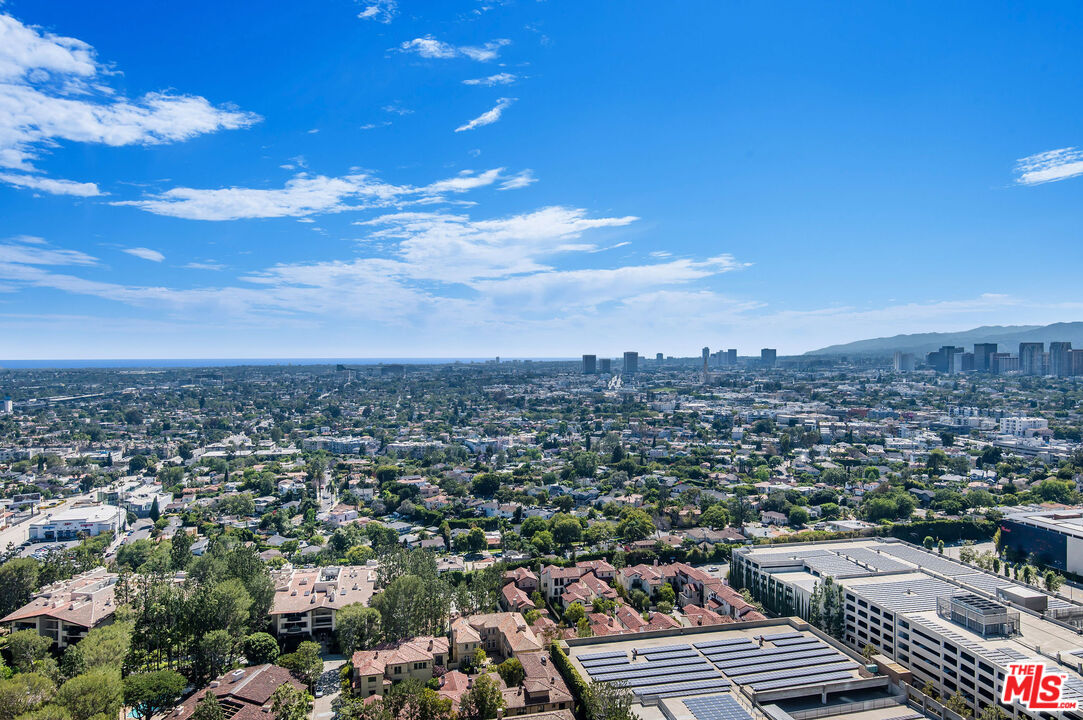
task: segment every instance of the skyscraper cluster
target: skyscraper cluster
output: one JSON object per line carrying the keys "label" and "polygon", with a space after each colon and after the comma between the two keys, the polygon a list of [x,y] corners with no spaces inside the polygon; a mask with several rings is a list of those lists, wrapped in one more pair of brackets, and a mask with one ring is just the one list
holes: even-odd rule
{"label": "skyscraper cluster", "polygon": [[[950,374],[965,372],[986,372],[996,374],[1018,373],[1024,375],[1065,377],[1083,375],[1083,349],[1072,349],[1071,341],[1055,341],[1050,343],[1047,352],[1043,342],[1023,342],[1019,344],[1017,354],[1000,352],[997,343],[984,343],[974,344],[972,353],[959,346],[942,346],[939,350],[926,354],[926,366],[938,372]],[[894,365],[896,371],[905,372],[915,369],[914,357],[911,353],[895,352]]]}

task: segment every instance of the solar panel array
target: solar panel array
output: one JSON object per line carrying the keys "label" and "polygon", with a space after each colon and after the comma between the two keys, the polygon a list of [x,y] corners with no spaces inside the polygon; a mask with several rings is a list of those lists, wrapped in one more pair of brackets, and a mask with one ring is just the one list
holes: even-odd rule
{"label": "solar panel array", "polygon": [[896,580],[889,577],[883,582],[877,583],[861,584],[859,593],[865,598],[896,613],[926,612],[936,609],[936,600],[938,596],[955,594],[957,587],[948,583],[931,577],[909,580]]}
{"label": "solar panel array", "polygon": [[697,720],[751,720],[752,716],[736,699],[729,695],[715,695],[717,696],[690,698],[684,701],[685,705]]}
{"label": "solar panel array", "polygon": [[835,554],[822,556],[805,559],[805,565],[823,576],[838,577],[850,577],[871,575],[873,571],[848,559]]}
{"label": "solar panel array", "polygon": [[966,575],[975,573],[974,569],[942,557],[942,556],[905,545],[891,543],[884,546],[883,552],[916,565],[920,568],[930,570],[939,574],[951,577],[959,575]]}
{"label": "solar panel array", "polygon": [[913,570],[913,567],[869,548],[858,547],[854,548],[844,548],[837,551],[842,556],[876,569],[882,572],[902,571]]}
{"label": "solar panel array", "polygon": [[640,649],[635,652],[639,662],[629,662],[627,653],[600,653],[581,656],[578,658],[593,682],[616,682],[628,688],[639,698],[684,695],[728,690],[731,683],[689,645],[673,645]]}

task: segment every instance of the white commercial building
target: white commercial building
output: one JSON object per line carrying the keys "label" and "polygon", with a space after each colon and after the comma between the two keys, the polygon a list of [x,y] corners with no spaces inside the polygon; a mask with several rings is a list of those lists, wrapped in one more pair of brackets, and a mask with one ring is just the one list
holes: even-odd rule
{"label": "white commercial building", "polygon": [[1005,417],[1000,420],[1002,433],[1021,437],[1026,436],[1029,432],[1044,430],[1048,428],[1048,422],[1046,419],[1037,417]]}
{"label": "white commercial building", "polygon": [[52,514],[45,518],[31,522],[29,529],[29,539],[33,541],[47,541],[75,539],[81,535],[94,536],[106,532],[117,534],[126,528],[126,512],[121,508],[104,504],[84,507],[79,507]]}

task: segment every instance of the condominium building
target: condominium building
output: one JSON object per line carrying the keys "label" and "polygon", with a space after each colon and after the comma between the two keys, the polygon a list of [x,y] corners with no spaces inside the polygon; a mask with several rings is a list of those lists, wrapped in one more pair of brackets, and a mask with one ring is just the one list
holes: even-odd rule
{"label": "condominium building", "polygon": [[[996,703],[1011,662],[1040,661],[1069,676],[1063,698],[1083,700],[1083,677],[1079,676],[1083,644],[1076,631],[1083,618],[1083,607],[1017,584],[1008,579],[898,541],[864,540],[793,545],[786,548],[742,548],[734,551],[730,582],[748,589],[773,612],[812,617],[814,600],[830,581],[838,590],[838,614],[831,613],[841,640],[858,650],[868,647],[911,670],[917,688],[928,684],[942,697],[960,694],[976,716],[988,705]],[[1048,717],[1020,706],[1000,706],[1010,717]],[[1063,717],[1083,718],[1073,710]]]}
{"label": "condominium building", "polygon": [[0,620],[13,631],[33,630],[53,641],[58,651],[81,640],[91,628],[112,622],[116,608],[115,589],[119,576],[100,567],[64,581],[59,582],[44,588],[36,594],[30,602]]}
{"label": "condominium building", "polygon": [[301,569],[285,568],[275,575],[276,592],[270,612],[273,630],[280,638],[291,637],[328,636],[334,631],[337,610],[350,604],[359,602],[366,605],[373,594],[374,582],[374,570],[366,567],[339,567],[332,566],[314,569]]}
{"label": "condominium building", "polygon": [[1001,418],[1000,423],[1001,433],[1022,437],[1048,428],[1048,422],[1045,418],[1024,416],[1022,417],[1009,417]]}

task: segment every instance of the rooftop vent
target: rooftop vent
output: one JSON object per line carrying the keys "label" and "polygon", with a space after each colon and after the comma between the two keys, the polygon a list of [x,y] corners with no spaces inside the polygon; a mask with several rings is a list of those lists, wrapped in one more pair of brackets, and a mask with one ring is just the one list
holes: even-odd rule
{"label": "rooftop vent", "polygon": [[937,598],[937,612],[939,616],[952,621],[982,635],[982,637],[999,636],[1010,636],[1018,634],[1020,626],[1020,612],[1009,610],[1006,606],[971,593],[964,593],[951,596],[941,596]]}

